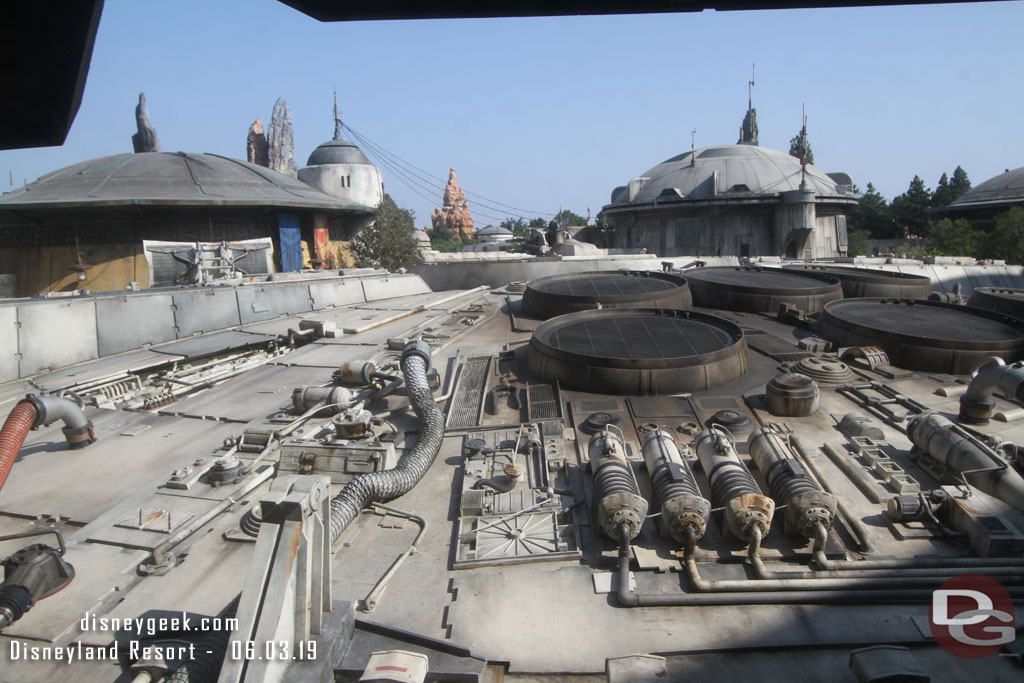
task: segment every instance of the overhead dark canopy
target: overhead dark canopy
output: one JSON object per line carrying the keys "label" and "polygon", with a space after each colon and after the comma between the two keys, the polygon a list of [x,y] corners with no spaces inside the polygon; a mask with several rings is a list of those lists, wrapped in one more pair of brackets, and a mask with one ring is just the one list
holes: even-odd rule
{"label": "overhead dark canopy", "polygon": [[[64,142],[81,102],[104,0],[69,0],[55,3],[18,0],[5,4],[3,19],[0,23],[0,40],[7,61],[2,78],[5,106],[0,107],[0,149],[8,149],[60,145]],[[483,2],[476,0],[380,0],[358,3],[335,0],[280,0],[284,3],[320,21],[607,14],[691,12],[707,9],[726,10],[867,6],[901,4],[936,4],[914,0],[892,1],[771,1],[763,3],[747,1],[696,2],[687,0],[490,0]]]}
{"label": "overhead dark canopy", "polygon": [[284,3],[320,21],[326,22],[358,20],[543,16],[697,12],[709,9],[722,11],[855,6],[873,6],[905,4],[941,4],[952,0],[904,0],[900,2],[873,0],[845,2],[838,0],[815,1],[811,0],[753,2],[749,0],[696,1],[692,0],[490,0],[483,2],[476,0],[435,0],[431,2],[421,2],[417,0],[381,0],[365,3],[340,2],[336,0],[279,0]]}

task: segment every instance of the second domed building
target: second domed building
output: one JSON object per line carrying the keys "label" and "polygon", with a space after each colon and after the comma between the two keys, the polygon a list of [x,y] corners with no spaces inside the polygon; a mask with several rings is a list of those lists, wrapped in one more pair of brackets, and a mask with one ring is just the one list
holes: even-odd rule
{"label": "second domed building", "polygon": [[760,147],[748,140],[741,144],[704,147],[670,158],[612,191],[610,203],[600,213],[609,226],[602,235],[603,247],[641,249],[664,256],[783,256],[793,258],[827,258],[847,255],[846,213],[858,202],[851,178],[845,173],[827,174],[784,152]]}

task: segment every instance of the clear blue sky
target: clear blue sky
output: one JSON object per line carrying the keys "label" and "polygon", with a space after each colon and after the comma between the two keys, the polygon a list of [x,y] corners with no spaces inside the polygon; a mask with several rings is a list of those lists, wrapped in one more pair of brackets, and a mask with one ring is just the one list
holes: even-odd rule
{"label": "clear blue sky", "polygon": [[[293,108],[296,160],[301,167],[314,147],[332,136],[331,89],[336,84],[345,122],[394,154],[443,179],[452,166],[467,190],[525,210],[553,213],[563,208],[596,215],[615,187],[690,146],[690,130],[696,129],[697,146],[735,143],[746,106],[751,63],[757,62],[755,97],[762,145],[785,150],[800,127],[801,103],[807,103],[810,140],[819,169],[849,172],[862,190],[870,180],[888,199],[904,191],[915,173],[933,188],[941,174],[962,165],[975,184],[1024,163],[1024,82],[1019,41],[1024,20],[1024,2],[1010,2],[864,8],[517,19],[320,23],[274,0],[179,0],[175,2],[106,1],[80,112],[63,147],[0,152],[0,190],[8,191],[10,170],[15,186],[73,162],[131,150],[136,95],[143,90],[164,151],[211,152],[244,158],[246,129],[258,114],[267,124],[275,98],[282,95]],[[384,167],[385,188],[400,205],[414,210],[421,228],[441,198],[421,198]],[[478,226],[498,222],[475,209]]]}

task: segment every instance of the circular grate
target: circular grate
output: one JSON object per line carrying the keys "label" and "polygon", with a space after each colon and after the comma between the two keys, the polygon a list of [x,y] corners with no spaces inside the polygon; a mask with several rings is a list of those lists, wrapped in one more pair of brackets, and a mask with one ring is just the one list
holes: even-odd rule
{"label": "circular grate", "polygon": [[686,309],[692,308],[692,299],[686,279],[672,274],[649,271],[601,271],[551,276],[531,281],[524,292],[522,307],[523,313],[529,316],[545,319],[568,313],[599,308],[627,308],[636,307]]}
{"label": "circular grate", "polygon": [[931,293],[931,279],[926,276],[899,272],[858,268],[845,268],[803,264],[783,267],[793,272],[816,273],[832,276],[840,281],[844,298],[879,297],[888,297],[912,299],[927,299]]}
{"label": "circular grate", "polygon": [[736,311],[776,313],[781,305],[790,304],[807,313],[820,312],[826,303],[842,298],[843,294],[839,279],[827,274],[755,267],[719,268],[701,268],[689,271],[687,275],[694,302],[697,306]]}
{"label": "circular grate", "polygon": [[636,309],[619,309],[573,313],[550,320],[537,327],[529,345],[528,360],[530,370],[547,381],[558,380],[565,386],[598,393],[641,394],[668,394],[703,390],[727,383],[743,375],[747,367],[746,343],[739,327],[728,321],[707,314],[676,310]]}
{"label": "circular grate", "polygon": [[969,306],[998,312],[1018,318],[1024,319],[1024,289],[996,288],[982,287],[974,290],[968,302]]}
{"label": "circular grate", "polygon": [[841,346],[878,346],[886,352],[892,364],[909,369],[936,372],[967,373],[975,363],[989,356],[999,356],[1008,362],[1024,358],[1024,321],[991,311],[940,302],[869,298],[831,302],[826,306],[818,321],[817,334]]}

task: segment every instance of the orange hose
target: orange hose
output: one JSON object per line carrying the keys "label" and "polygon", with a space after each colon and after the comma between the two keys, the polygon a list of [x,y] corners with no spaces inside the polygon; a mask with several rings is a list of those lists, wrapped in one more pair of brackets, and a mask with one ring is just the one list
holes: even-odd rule
{"label": "orange hose", "polygon": [[1,490],[29,431],[35,423],[38,415],[36,407],[29,401],[22,401],[14,407],[0,431],[0,488]]}

